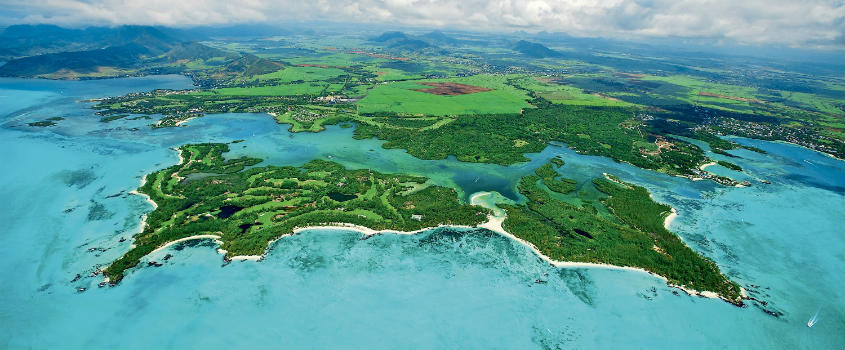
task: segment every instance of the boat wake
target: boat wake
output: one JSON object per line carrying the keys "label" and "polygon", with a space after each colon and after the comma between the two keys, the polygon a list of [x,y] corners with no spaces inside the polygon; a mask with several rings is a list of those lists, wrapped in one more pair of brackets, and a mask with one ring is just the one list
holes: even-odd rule
{"label": "boat wake", "polygon": [[815,313],[809,321],[808,320],[807,326],[811,328],[812,327],[817,323],[818,319],[818,317],[821,307],[819,307]]}

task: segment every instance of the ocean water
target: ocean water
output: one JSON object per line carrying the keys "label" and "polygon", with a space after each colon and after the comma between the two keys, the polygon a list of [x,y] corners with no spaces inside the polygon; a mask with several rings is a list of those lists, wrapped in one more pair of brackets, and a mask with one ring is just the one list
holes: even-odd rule
{"label": "ocean water", "polygon": [[[211,347],[288,348],[729,348],[802,349],[843,348],[845,340],[845,162],[792,145],[736,138],[768,152],[731,151],[740,158],[713,157],[734,162],[747,170],[742,175],[717,167],[708,170],[746,178],[754,184],[746,188],[726,188],[707,181],[696,182],[646,171],[604,158],[578,155],[560,145],[551,145],[525,163],[507,167],[457,162],[453,159],[430,161],[416,159],[400,150],[381,150],[379,140],[352,140],[352,129],[335,126],[316,134],[292,134],[262,114],[226,114],[194,119],[181,128],[151,130],[145,120],[99,123],[85,99],[160,88],[188,88],[191,82],[180,75],[77,82],[0,79],[0,202],[0,250],[0,274],[5,282],[0,297],[0,348],[207,348]],[[223,142],[245,139],[232,147],[231,156],[247,155],[265,158],[267,164],[298,165],[316,157],[335,160],[349,167],[367,167],[386,172],[408,172],[429,176],[437,183],[459,189],[465,198],[478,191],[496,191],[512,200],[521,200],[514,187],[519,178],[558,154],[566,161],[562,174],[578,180],[582,190],[590,192],[589,180],[605,171],[650,189],[658,200],[672,205],[680,213],[670,228],[759,299],[743,309],[718,300],[688,296],[643,273],[595,268],[552,268],[526,248],[487,230],[438,229],[412,236],[383,234],[365,239],[358,233],[340,230],[311,230],[274,242],[265,260],[224,263],[212,241],[199,240],[169,247],[146,258],[164,263],[162,267],[136,267],[117,287],[97,287],[103,277],[89,274],[126,252],[142,216],[152,208],[139,197],[128,195],[144,174],[179,161],[172,147],[191,142]],[[25,124],[55,116],[67,118],[51,128],[30,127]],[[811,329],[805,323],[819,309],[818,323]]]}

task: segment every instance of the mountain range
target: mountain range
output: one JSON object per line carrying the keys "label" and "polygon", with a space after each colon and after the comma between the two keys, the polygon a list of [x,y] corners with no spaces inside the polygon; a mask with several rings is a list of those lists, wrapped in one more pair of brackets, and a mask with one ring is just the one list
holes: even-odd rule
{"label": "mountain range", "polygon": [[0,57],[8,60],[0,69],[0,76],[25,77],[34,77],[55,74],[71,77],[80,74],[86,74],[104,71],[110,72],[134,70],[164,65],[183,60],[208,59],[214,57],[221,57],[232,61],[241,55],[214,48],[195,42],[182,41],[167,35],[157,28],[148,26],[123,26],[114,28],[94,27],[83,29],[71,29],[48,25],[17,25],[6,28],[0,35]]}

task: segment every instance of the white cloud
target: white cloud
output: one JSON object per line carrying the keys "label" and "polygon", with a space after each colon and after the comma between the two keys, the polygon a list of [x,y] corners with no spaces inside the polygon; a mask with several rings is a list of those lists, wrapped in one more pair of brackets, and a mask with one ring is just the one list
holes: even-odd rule
{"label": "white cloud", "polygon": [[61,25],[101,25],[138,24],[177,26],[209,25],[251,22],[276,22],[313,20],[378,23],[487,30],[533,30],[558,31],[580,36],[706,38],[752,44],[778,44],[794,46],[824,46],[841,47],[845,39],[845,3],[840,0],[543,0],[459,0],[453,1],[431,0],[359,0],[355,1],[321,0],[297,1],[227,0],[0,0],[0,19],[7,23],[49,23]]}

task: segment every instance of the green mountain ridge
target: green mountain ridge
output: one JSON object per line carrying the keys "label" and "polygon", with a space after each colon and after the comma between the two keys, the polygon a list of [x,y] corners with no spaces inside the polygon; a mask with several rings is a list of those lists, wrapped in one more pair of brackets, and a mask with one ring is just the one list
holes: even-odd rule
{"label": "green mountain ridge", "polygon": [[523,40],[519,40],[513,47],[513,50],[532,57],[536,58],[557,57],[562,55],[558,52],[549,48],[544,45]]}
{"label": "green mountain ridge", "polygon": [[[66,29],[52,26],[13,26],[5,30],[0,36],[0,47],[6,47],[7,53],[22,52],[46,52],[12,59],[0,67],[0,76],[13,77],[33,77],[58,74],[71,79],[76,74],[96,73],[102,70],[117,72],[142,68],[152,65],[167,64],[182,60],[209,59],[213,57],[237,58],[239,55],[193,42],[186,42],[172,38],[153,27],[143,26],[126,26],[115,28]],[[19,45],[30,45],[27,50],[16,49]],[[43,34],[44,40],[38,37]]]}

